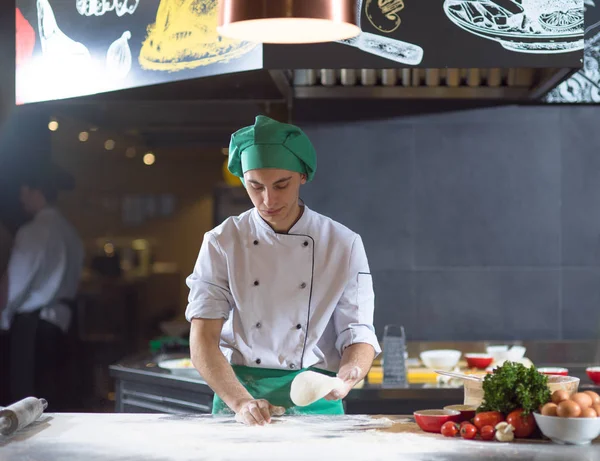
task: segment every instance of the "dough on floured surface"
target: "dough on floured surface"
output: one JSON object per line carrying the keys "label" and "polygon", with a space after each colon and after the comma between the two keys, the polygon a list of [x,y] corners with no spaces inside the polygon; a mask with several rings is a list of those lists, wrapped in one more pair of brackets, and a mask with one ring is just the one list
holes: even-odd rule
{"label": "dough on floured surface", "polygon": [[306,371],[297,375],[292,382],[290,392],[290,397],[293,403],[298,406],[306,406],[311,404],[324,397],[334,389],[343,387],[344,383],[342,380],[336,377],[330,377],[320,373],[311,371]]}

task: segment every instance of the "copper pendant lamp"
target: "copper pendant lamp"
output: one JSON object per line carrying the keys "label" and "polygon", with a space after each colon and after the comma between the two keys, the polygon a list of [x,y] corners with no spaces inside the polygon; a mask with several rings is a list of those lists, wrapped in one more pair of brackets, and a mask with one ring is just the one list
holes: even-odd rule
{"label": "copper pendant lamp", "polygon": [[328,42],[352,38],[360,34],[361,30],[358,25],[357,10],[357,0],[219,0],[218,21],[217,31],[224,37],[261,43],[286,44],[294,44]]}

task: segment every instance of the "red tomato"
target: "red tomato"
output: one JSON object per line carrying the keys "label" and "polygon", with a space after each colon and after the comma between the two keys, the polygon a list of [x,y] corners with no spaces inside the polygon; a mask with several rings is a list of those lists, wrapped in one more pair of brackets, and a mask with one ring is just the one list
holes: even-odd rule
{"label": "red tomato", "polygon": [[460,432],[461,436],[465,439],[473,439],[477,434],[477,429],[474,425],[470,424],[466,424],[461,428]]}
{"label": "red tomato", "polygon": [[469,425],[473,423],[469,421],[464,421],[460,423],[459,429],[462,429],[465,425]]}
{"label": "red tomato", "polygon": [[535,431],[536,427],[535,420],[532,413],[530,413],[526,416],[522,415],[523,411],[522,409],[518,409],[520,410],[515,410],[508,415],[505,421],[510,424],[515,428],[514,433],[515,438],[525,438],[530,436]]}
{"label": "red tomato", "polygon": [[474,419],[474,425],[480,430],[485,426],[491,426],[495,427],[498,423],[504,421],[504,417],[502,413],[494,411],[487,412],[483,412],[476,415]]}
{"label": "red tomato", "polygon": [[459,431],[459,426],[455,423],[451,421],[447,421],[449,422],[444,423],[441,428],[441,434],[446,437],[453,437],[457,435]]}
{"label": "red tomato", "polygon": [[481,427],[480,432],[481,438],[484,440],[493,440],[495,435],[495,431],[494,426],[488,425]]}

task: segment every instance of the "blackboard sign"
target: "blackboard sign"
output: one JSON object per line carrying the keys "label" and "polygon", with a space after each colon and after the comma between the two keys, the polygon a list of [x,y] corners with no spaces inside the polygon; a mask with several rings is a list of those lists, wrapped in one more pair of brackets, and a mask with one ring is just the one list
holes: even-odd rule
{"label": "blackboard sign", "polygon": [[216,33],[218,0],[16,0],[17,53],[16,66],[16,92],[17,104],[74,97],[121,89],[256,69],[367,68],[421,67],[432,68],[556,67],[581,68],[583,60],[584,36],[584,16],[596,13],[595,0],[359,0],[357,4],[362,32],[358,37],[341,42],[310,45],[263,45],[232,40],[220,36]]}
{"label": "blackboard sign", "polygon": [[218,0],[16,0],[16,94],[17,104],[81,96],[114,90],[261,68],[262,64],[262,46],[254,43],[231,40],[219,36],[216,31]]}
{"label": "blackboard sign", "polygon": [[362,35],[341,43],[285,46],[266,46],[264,50],[264,67],[269,68],[390,68],[399,67],[452,68],[552,67],[580,68],[582,63],[585,8],[595,8],[593,0],[359,0]]}

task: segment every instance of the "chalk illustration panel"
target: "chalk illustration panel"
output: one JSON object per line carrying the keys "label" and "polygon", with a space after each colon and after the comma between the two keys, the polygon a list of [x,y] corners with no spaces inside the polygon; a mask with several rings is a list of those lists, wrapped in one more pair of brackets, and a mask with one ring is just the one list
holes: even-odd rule
{"label": "chalk illustration panel", "polygon": [[584,22],[584,0],[445,0],[444,10],[448,18],[459,27],[475,35],[499,42],[501,46],[510,51],[541,54],[569,52],[583,48]]}
{"label": "chalk illustration panel", "polygon": [[270,69],[293,68],[297,69],[342,68],[398,68],[409,67],[432,68],[512,68],[581,67],[584,39],[584,4],[592,5],[593,0],[357,0],[359,24],[362,32],[354,38],[333,43],[302,45],[265,45],[263,49],[264,67]]}
{"label": "chalk illustration panel", "polygon": [[600,103],[600,9],[591,5],[586,7],[586,23],[583,68],[570,78],[563,82],[546,95],[545,102],[552,103]]}
{"label": "chalk illustration panel", "polygon": [[262,68],[262,48],[259,44],[225,39],[216,33],[218,0],[97,0],[17,0],[16,17],[16,98],[18,104],[74,97],[154,84]]}

